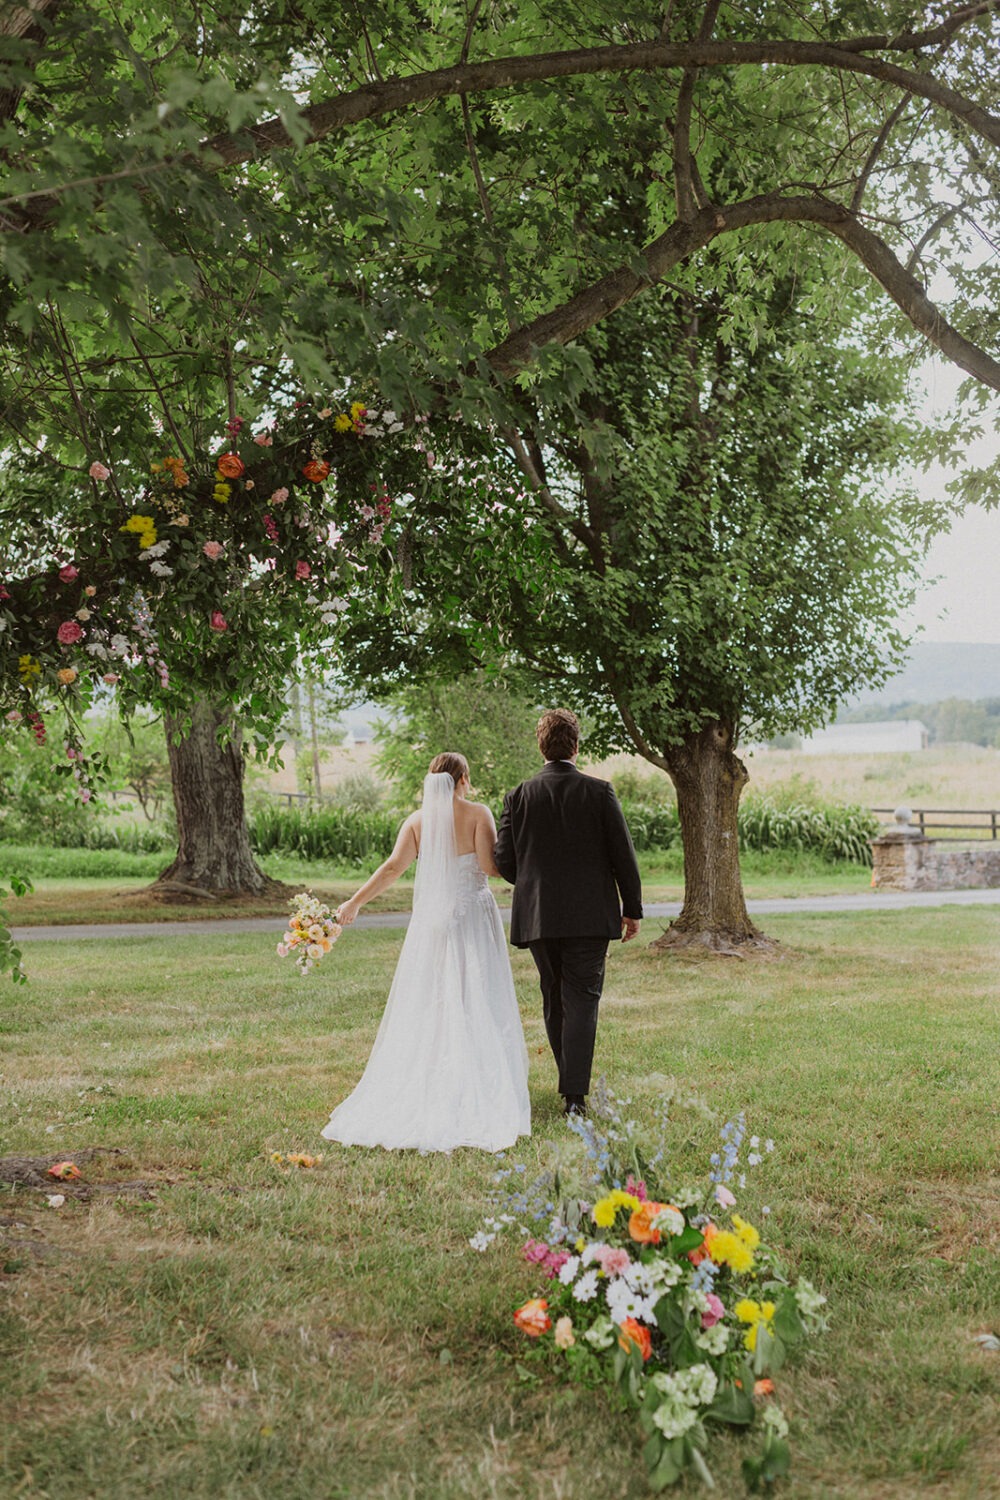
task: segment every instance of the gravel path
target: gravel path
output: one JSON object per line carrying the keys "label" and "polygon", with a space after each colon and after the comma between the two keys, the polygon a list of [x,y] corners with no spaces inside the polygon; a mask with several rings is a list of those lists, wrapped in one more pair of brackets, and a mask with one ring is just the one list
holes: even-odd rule
{"label": "gravel path", "polygon": [[[1000,889],[933,892],[887,893],[870,892],[812,897],[751,899],[746,903],[753,916],[792,913],[861,913],[954,905],[1000,905]],[[19,944],[35,941],[142,938],[179,935],[278,933],[283,929],[283,918],[275,916],[262,918],[210,919],[177,922],[148,922],[14,927],[11,934]],[[376,913],[360,916],[357,926],[363,928],[402,928],[409,922],[408,913]],[[680,912],[680,902],[646,904],[645,918],[672,918]],[[501,913],[505,922],[509,921],[509,910]]]}

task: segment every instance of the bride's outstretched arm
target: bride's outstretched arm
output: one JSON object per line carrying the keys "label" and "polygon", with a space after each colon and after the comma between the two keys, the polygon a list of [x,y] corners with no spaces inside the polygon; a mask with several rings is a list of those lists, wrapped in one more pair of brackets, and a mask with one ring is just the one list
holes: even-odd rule
{"label": "bride's outstretched arm", "polygon": [[336,914],[337,920],[344,925],[350,925],[365,904],[390,886],[416,860],[418,849],[416,830],[418,826],[419,813],[414,813],[401,825],[392,853],[355,894],[339,907]]}

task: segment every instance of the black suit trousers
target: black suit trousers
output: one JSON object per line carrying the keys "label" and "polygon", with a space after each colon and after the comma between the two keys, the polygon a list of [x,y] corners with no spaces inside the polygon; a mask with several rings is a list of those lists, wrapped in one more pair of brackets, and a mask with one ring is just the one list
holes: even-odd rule
{"label": "black suit trousers", "polygon": [[564,1095],[586,1095],[589,1091],[598,1015],[598,1006],[603,987],[608,937],[560,937],[530,941],[528,945],[539,973],[546,1030],[559,1073],[559,1092]]}

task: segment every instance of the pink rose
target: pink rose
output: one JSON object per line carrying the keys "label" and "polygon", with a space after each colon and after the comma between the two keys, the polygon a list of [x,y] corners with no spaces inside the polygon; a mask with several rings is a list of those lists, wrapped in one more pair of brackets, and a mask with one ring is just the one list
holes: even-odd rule
{"label": "pink rose", "polygon": [[96,461],[91,464],[88,472],[91,477],[96,480],[101,481],[107,480],[110,476],[110,471],[102,462]]}
{"label": "pink rose", "polygon": [[271,435],[267,433],[260,433],[254,436],[254,443],[263,447],[269,447],[273,445],[273,439]]}
{"label": "pink rose", "polygon": [[227,622],[221,611],[217,610],[213,610],[210,615],[209,623],[212,630],[220,633],[225,632],[228,628]]}
{"label": "pink rose", "polygon": [[720,1184],[716,1186],[715,1195],[716,1200],[721,1207],[726,1208],[731,1208],[735,1205],[737,1200],[729,1188],[724,1185]]}
{"label": "pink rose", "polygon": [[311,574],[311,568],[309,562],[298,560],[295,566],[295,576],[297,580],[305,580],[310,578]]}
{"label": "pink rose", "polygon": [[77,620],[67,620],[60,625],[57,632],[57,640],[63,645],[75,644],[84,638],[84,632]]}
{"label": "pink rose", "polygon": [[205,556],[214,561],[218,559],[224,552],[224,545],[216,541],[210,540],[203,545],[202,550]]}
{"label": "pink rose", "polygon": [[14,724],[19,723],[22,719],[23,716],[21,712],[15,709],[8,712],[5,716],[7,722]]}
{"label": "pink rose", "polygon": [[108,685],[115,685],[120,679],[118,674],[110,672],[103,674],[102,681]]}
{"label": "pink rose", "polygon": [[7,589],[0,583],[0,601],[9,600],[11,596]]}
{"label": "pink rose", "polygon": [[84,787],[80,792],[81,802],[88,803],[91,799],[92,794],[89,788]]}
{"label": "pink rose", "polygon": [[95,596],[97,591],[96,586],[90,585],[85,587],[84,591],[85,597],[92,598]]}
{"label": "pink rose", "polygon": [[281,504],[288,500],[289,492],[287,486],[274,490],[270,498],[270,502],[276,504]]}
{"label": "pink rose", "polygon": [[72,583],[79,577],[79,571],[72,563],[67,563],[59,569],[59,578],[66,583]]}
{"label": "pink rose", "polygon": [[703,1330],[707,1330],[720,1321],[725,1314],[725,1308],[719,1297],[714,1293],[709,1292],[706,1297],[708,1308],[702,1315],[701,1324]]}

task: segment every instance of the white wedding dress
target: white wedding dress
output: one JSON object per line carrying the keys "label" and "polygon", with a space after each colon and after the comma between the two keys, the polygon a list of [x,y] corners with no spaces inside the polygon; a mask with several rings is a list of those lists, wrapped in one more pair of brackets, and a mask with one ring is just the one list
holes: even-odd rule
{"label": "white wedding dress", "polygon": [[449,1151],[462,1145],[498,1152],[530,1132],[527,1057],[505,938],[497,906],[475,855],[455,853],[453,780],[447,772],[425,778],[413,912],[379,1029],[363,1076],[354,1091],[335,1110],[321,1135],[346,1145]]}

